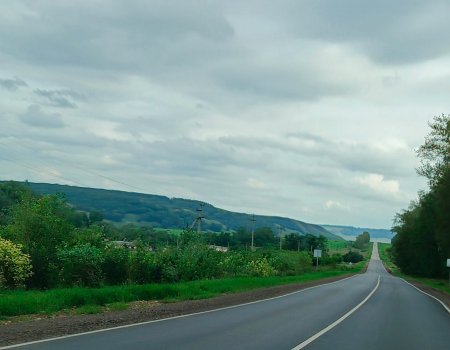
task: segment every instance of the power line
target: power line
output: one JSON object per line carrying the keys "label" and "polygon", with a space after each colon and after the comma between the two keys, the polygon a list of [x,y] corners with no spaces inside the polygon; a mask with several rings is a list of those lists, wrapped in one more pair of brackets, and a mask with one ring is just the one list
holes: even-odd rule
{"label": "power line", "polygon": [[[123,185],[136,190],[140,191],[145,192],[145,190],[136,186],[117,180],[113,178],[85,168],[78,165],[69,164],[60,160],[61,159],[53,159],[55,160],[61,164],[74,168],[78,169],[85,172],[95,176],[103,178],[118,184]],[[22,144],[18,145],[24,149],[28,149],[34,151],[36,150],[31,147],[28,147]],[[62,179],[65,179],[77,184],[81,184],[79,182],[67,179],[62,176],[56,176]],[[4,143],[0,142],[0,145],[2,145],[9,148],[9,146]],[[80,185],[84,187],[90,187],[85,185]],[[9,160],[10,161],[14,163],[13,161]]]}
{"label": "power line", "polygon": [[68,178],[58,174],[56,174],[52,172],[45,169],[41,169],[33,167],[28,164],[20,162],[7,158],[2,155],[0,158],[7,161],[12,163],[23,167],[33,171],[41,175],[42,175],[43,172],[55,178],[58,178],[78,185],[84,187],[90,187],[86,185],[74,180]]}

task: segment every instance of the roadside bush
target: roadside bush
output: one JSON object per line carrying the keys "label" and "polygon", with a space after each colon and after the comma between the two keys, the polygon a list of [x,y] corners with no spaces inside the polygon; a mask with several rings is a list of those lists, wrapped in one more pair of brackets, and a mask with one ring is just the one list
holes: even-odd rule
{"label": "roadside bush", "polygon": [[228,252],[223,258],[221,262],[220,261],[221,268],[223,272],[226,276],[231,276],[235,277],[236,276],[243,275],[243,268],[245,265],[246,260],[245,259],[244,255],[240,252]]}
{"label": "roadside bush", "polygon": [[156,282],[160,282],[162,278],[162,266],[158,263],[157,258],[155,254],[149,251],[143,246],[137,248],[137,250],[130,252],[130,278],[131,282],[139,284],[152,283]]}
{"label": "roadside bush", "polygon": [[261,257],[254,260],[251,260],[246,264],[245,269],[246,274],[250,276],[268,277],[276,274],[276,271],[271,265],[266,257]]}
{"label": "roadside bush", "polygon": [[278,274],[283,275],[292,275],[299,274],[311,270],[311,258],[309,252],[275,251],[271,251],[268,256],[269,261]]}
{"label": "roadside bush", "polygon": [[25,281],[32,275],[29,255],[25,254],[21,251],[21,246],[5,239],[0,238],[0,289],[12,289],[20,287],[23,287]]}
{"label": "roadside bush", "polygon": [[220,263],[224,256],[223,252],[218,252],[210,248],[206,244],[198,243],[191,243],[177,251],[178,258],[176,261],[176,266],[180,279],[184,281],[187,281],[199,279],[204,279],[217,278],[223,276],[222,264]]}
{"label": "roadside bush", "polygon": [[349,262],[354,263],[356,263],[363,260],[363,256],[360,254],[354,251],[349,251],[349,252],[343,255],[343,261],[349,263]]}
{"label": "roadside bush", "polygon": [[113,285],[118,284],[122,284],[127,282],[129,276],[130,256],[130,251],[123,247],[117,246],[112,244],[107,246],[104,251],[104,260],[102,265],[102,269],[105,279],[105,283]]}
{"label": "roadside bush", "polygon": [[67,286],[83,286],[90,287],[99,286],[102,280],[102,270],[101,268],[104,261],[103,251],[86,243],[80,243],[72,247],[68,247],[66,246],[58,250],[57,254],[60,270],[59,274],[62,285]]}
{"label": "roadside bush", "polygon": [[336,265],[342,263],[343,259],[343,256],[340,254],[336,253],[332,255],[326,255],[319,259],[319,263],[322,265]]}

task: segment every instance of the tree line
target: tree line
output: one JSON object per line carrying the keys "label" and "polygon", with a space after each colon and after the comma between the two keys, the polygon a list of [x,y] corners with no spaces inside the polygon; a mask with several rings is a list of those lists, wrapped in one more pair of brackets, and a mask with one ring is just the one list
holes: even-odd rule
{"label": "tree line", "polygon": [[[283,251],[278,249],[280,237],[267,227],[257,228],[254,233],[255,251],[249,249],[251,234],[247,228],[240,228],[236,232],[204,233],[200,235],[187,228],[178,236],[147,226],[128,225],[118,226],[104,221],[102,213],[78,211],[67,203],[63,195],[36,195],[28,186],[14,182],[0,183],[0,289],[26,288],[31,289],[45,289],[58,287],[111,285],[129,283],[151,283],[184,281],[198,279],[237,276],[261,276],[299,274],[312,269],[312,249],[322,249],[324,253],[321,263],[330,265],[342,262],[342,255],[329,256],[326,252],[327,239],[322,236],[288,234],[281,238]],[[230,246],[229,252],[217,251],[211,245]],[[130,249],[118,244],[124,241],[133,242]]]}
{"label": "tree line", "polygon": [[396,215],[392,229],[396,234],[392,241],[392,248],[391,253],[395,262],[404,273],[427,277],[443,277],[447,275],[446,259],[450,258],[450,115],[443,114],[434,118],[429,124],[431,129],[424,142],[417,151],[421,164],[417,170],[418,174],[427,178],[429,190],[419,192],[417,200],[412,202],[407,209]]}

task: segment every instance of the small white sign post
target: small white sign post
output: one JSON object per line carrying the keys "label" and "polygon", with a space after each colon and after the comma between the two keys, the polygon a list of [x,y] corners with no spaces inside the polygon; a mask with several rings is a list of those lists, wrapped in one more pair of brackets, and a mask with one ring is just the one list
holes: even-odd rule
{"label": "small white sign post", "polygon": [[316,271],[318,268],[318,259],[321,258],[322,254],[322,250],[318,249],[314,249],[313,254],[313,255],[316,259]]}

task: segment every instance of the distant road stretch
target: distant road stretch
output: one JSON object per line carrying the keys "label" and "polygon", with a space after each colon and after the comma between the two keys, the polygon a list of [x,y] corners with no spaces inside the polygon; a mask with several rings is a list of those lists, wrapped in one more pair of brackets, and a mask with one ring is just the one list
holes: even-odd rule
{"label": "distant road stretch", "polygon": [[70,350],[131,349],[135,350],[162,349],[211,349],[215,350],[226,349],[356,349],[396,350],[405,349],[450,349],[450,314],[439,302],[415,289],[399,278],[393,277],[386,272],[379,259],[376,243],[367,273],[333,283],[312,288],[269,300],[193,315],[151,322],[144,324],[73,336],[44,342],[40,342],[16,347],[20,349],[59,349]]}

